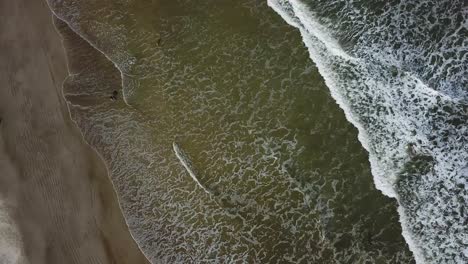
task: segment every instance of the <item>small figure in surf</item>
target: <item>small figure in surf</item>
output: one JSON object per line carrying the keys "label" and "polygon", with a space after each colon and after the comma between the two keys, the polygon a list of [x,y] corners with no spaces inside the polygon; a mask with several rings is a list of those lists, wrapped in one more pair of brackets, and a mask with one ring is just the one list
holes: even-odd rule
{"label": "small figure in surf", "polygon": [[395,66],[391,66],[390,69],[391,73],[393,77],[397,77],[399,73],[398,70],[399,69]]}
{"label": "small figure in surf", "polygon": [[112,94],[109,98],[113,101],[116,101],[117,99],[118,93],[115,89]]}
{"label": "small figure in surf", "polygon": [[409,156],[411,157],[415,157],[417,154],[417,153],[415,149],[415,144],[413,143],[409,143],[407,144],[407,148],[406,150]]}

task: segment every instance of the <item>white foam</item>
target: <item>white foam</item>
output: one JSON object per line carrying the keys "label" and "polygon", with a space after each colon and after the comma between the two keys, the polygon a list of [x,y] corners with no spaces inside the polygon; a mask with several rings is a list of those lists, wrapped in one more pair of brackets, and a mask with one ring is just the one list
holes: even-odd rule
{"label": "white foam", "polygon": [[191,162],[187,156],[184,152],[176,142],[173,142],[173,149],[176,156],[179,160],[188,173],[197,185],[204,191],[208,194],[212,193],[199,181],[197,176],[191,164]]}
{"label": "white foam", "polygon": [[[325,83],[330,89],[332,96],[344,111],[346,117],[354,126],[358,128],[359,134],[359,140],[367,151],[371,152],[370,145],[368,138],[365,134],[366,132],[356,118],[352,113],[352,109],[347,100],[343,98],[342,94],[338,92],[337,87],[340,85],[336,82],[338,78],[332,70],[328,67],[327,63],[323,58],[329,55],[325,53],[328,43],[325,43],[319,40],[325,40],[329,38],[315,38],[315,34],[314,27],[309,27],[309,30],[304,29],[298,19],[305,17],[309,22],[311,18],[307,18],[310,13],[307,13],[305,7],[301,5],[301,7],[296,9],[292,4],[290,6],[293,12],[297,15],[296,20],[290,16],[291,14],[283,9],[288,2],[286,1],[281,1],[281,5],[279,1],[269,0],[268,4],[286,20],[290,25],[297,27],[300,31],[304,42],[308,48],[311,58],[316,64],[320,73],[324,79]],[[376,177],[376,186],[388,196],[392,197],[396,196],[393,189],[390,184],[386,183],[385,177]],[[376,175],[381,175],[385,173],[379,169],[379,166],[372,166],[373,174]],[[349,58],[344,51],[340,50],[337,54],[343,55],[341,58],[345,59]],[[370,159],[371,164],[377,165],[378,161],[372,155]],[[332,44],[331,47],[337,50],[337,46]],[[322,32],[316,32],[321,36]],[[336,41],[331,42],[336,44]]]}
{"label": "white foam", "polygon": [[22,263],[22,243],[18,232],[11,218],[7,214],[6,210],[2,209],[2,203],[0,200],[0,263],[5,264],[11,264]]}
{"label": "white foam", "polygon": [[[445,262],[451,259],[457,263],[465,261],[460,250],[468,241],[463,235],[466,230],[462,219],[450,215],[462,213],[468,199],[466,195],[458,194],[458,200],[452,198],[449,190],[456,190],[454,182],[463,181],[463,174],[460,169],[466,166],[468,138],[466,127],[462,128],[450,124],[451,118],[458,118],[462,120],[466,117],[458,104],[464,98],[458,86],[450,90],[452,80],[457,73],[448,76],[449,81],[443,85],[443,75],[433,87],[424,82],[415,72],[403,70],[405,63],[380,41],[378,33],[385,34],[388,16],[393,16],[391,10],[379,16],[380,29],[370,28],[369,33],[363,34],[354,48],[358,58],[351,56],[340,47],[337,40],[333,38],[333,26],[319,23],[315,13],[305,4],[298,0],[269,0],[268,4],[289,24],[298,28],[309,51],[311,59],[315,62],[333,97],[344,111],[347,118],[359,130],[359,140],[368,152],[375,184],[385,195],[397,198],[400,204],[399,212],[404,236],[418,263],[430,262],[435,263]],[[427,171],[406,172],[406,168],[413,166],[413,162],[418,162],[418,158],[408,154],[407,147],[412,144],[417,156],[428,159]],[[401,49],[414,49],[413,61],[418,61],[417,55],[424,54],[424,49],[408,44]],[[454,60],[446,58],[444,62],[429,69],[429,73],[439,70]],[[448,234],[439,234],[431,229],[449,227]],[[395,12],[395,18],[391,17],[392,23],[399,23],[399,19],[405,19]],[[419,230],[416,226],[423,226]]]}

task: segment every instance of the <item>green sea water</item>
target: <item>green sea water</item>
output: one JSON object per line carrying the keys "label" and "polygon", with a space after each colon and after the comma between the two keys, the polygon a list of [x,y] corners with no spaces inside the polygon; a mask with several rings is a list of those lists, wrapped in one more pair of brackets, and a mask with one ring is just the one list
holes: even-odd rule
{"label": "green sea water", "polygon": [[[74,28],[104,52],[123,72],[123,93],[128,104],[124,103],[120,94],[117,103],[107,99],[113,90],[122,88],[109,85],[105,76],[93,71],[83,71],[69,79],[66,93],[71,103],[72,114],[88,140],[98,147],[107,161],[132,233],[148,257],[156,263],[413,263],[412,257],[401,235],[395,201],[383,196],[374,186],[367,154],[358,141],[356,129],[346,121],[344,114],[332,98],[314,64],[310,59],[299,33],[288,25],[262,1],[245,0],[239,1],[164,1],[125,1],[90,3],[69,6],[59,2],[55,7]],[[213,191],[211,195],[203,191],[190,176],[174,153],[172,142],[177,142],[190,158],[199,181]]]}

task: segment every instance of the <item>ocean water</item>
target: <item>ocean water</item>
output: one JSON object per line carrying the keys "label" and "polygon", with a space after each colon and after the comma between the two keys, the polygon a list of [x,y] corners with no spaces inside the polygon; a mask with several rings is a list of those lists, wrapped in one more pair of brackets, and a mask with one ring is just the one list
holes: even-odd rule
{"label": "ocean water", "polygon": [[[467,201],[466,56],[466,11],[461,2],[422,3],[377,1],[226,1],[119,1],[79,2],[51,0],[50,4],[56,15],[83,39],[62,25],[70,55],[73,73],[65,84],[65,94],[70,103],[71,112],[86,137],[106,159],[125,214],[133,235],[148,257],[156,263],[414,263],[463,263],[466,259],[467,237],[466,208]],[[100,51],[80,51],[87,42]],[[119,101],[108,100],[113,90],[119,91]]]}
{"label": "ocean water", "polygon": [[467,159],[468,149],[468,70],[467,56],[468,46],[468,8],[465,1],[374,1],[370,2],[338,1],[282,1],[270,0],[269,4],[290,24],[299,29],[312,57],[336,100],[345,111],[348,119],[359,129],[359,139],[369,153],[372,171],[377,188],[390,197],[396,197],[399,202],[399,212],[405,237],[418,262],[439,263],[466,263],[468,259],[468,218],[466,212],[468,201],[468,163]]}

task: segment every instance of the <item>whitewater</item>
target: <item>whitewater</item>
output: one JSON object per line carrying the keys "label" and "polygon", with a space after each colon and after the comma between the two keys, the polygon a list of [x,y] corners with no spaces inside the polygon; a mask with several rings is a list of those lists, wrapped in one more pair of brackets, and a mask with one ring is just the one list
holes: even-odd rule
{"label": "whitewater", "polygon": [[311,58],[316,64],[335,100],[345,112],[347,118],[359,131],[359,140],[368,152],[376,187],[386,195],[398,199],[400,220],[405,238],[418,263],[468,263],[468,107],[468,7],[461,1],[325,1],[268,0],[268,4],[289,24],[299,29]]}

